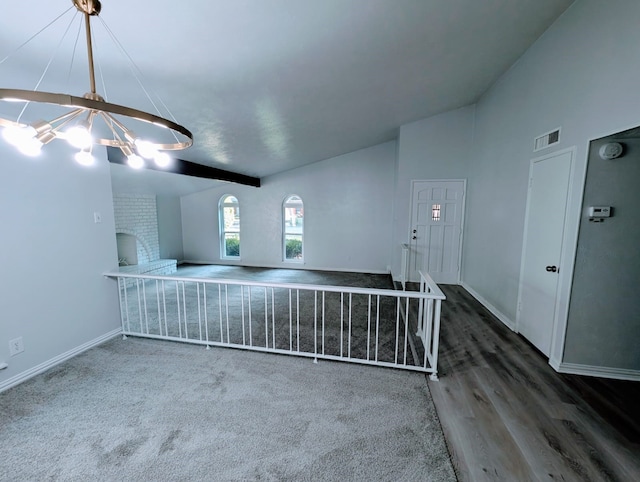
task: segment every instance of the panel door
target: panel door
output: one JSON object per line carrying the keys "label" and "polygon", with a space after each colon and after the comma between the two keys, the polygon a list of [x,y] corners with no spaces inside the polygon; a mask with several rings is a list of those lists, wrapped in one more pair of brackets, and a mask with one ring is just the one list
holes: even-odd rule
{"label": "panel door", "polygon": [[532,161],[526,221],[522,269],[519,294],[519,304],[517,330],[545,355],[549,357],[556,309],[559,273],[562,268],[561,258],[572,158],[572,152],[565,152],[552,157]]}
{"label": "panel door", "polygon": [[436,283],[449,284],[457,284],[459,280],[460,269],[459,265],[461,244],[465,180],[437,180],[432,181],[414,181],[412,191],[411,223],[410,230],[410,258],[409,281],[419,281],[419,271],[428,272]]}

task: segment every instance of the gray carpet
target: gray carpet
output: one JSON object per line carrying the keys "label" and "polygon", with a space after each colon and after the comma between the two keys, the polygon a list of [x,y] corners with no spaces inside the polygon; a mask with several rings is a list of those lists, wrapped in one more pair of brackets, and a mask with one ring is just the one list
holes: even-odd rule
{"label": "gray carpet", "polygon": [[131,338],[127,340],[116,339],[80,355],[0,395],[0,480],[49,480],[72,481],[103,480],[297,480],[368,480],[446,481],[456,480],[424,375],[395,370],[322,361],[316,365],[309,359],[224,349]]}

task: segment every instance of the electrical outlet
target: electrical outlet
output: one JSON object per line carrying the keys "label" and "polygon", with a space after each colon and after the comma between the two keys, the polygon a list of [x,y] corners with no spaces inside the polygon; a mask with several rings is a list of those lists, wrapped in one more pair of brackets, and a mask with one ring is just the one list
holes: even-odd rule
{"label": "electrical outlet", "polygon": [[14,356],[24,351],[24,348],[23,341],[22,337],[19,337],[9,341],[10,352],[10,356]]}

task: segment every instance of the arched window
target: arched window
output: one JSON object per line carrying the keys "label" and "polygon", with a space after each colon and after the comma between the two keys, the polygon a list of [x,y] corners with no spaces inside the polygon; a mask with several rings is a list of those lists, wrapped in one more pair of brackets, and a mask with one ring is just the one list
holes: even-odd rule
{"label": "arched window", "polygon": [[285,200],[283,204],[283,259],[286,261],[299,262],[303,262],[303,231],[304,211],[302,199],[296,195],[290,195]]}
{"label": "arched window", "polygon": [[219,224],[220,246],[220,253],[221,258],[240,258],[240,216],[239,203],[236,197],[229,195],[223,195],[219,202]]}

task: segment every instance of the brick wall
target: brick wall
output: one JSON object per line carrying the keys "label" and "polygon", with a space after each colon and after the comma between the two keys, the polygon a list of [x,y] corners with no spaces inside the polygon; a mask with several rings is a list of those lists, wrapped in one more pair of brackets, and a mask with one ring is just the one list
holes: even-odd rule
{"label": "brick wall", "polygon": [[156,198],[154,195],[131,194],[114,194],[114,209],[116,229],[116,233],[124,233],[134,235],[138,240],[137,250],[138,264],[148,263],[159,259],[159,243]]}

